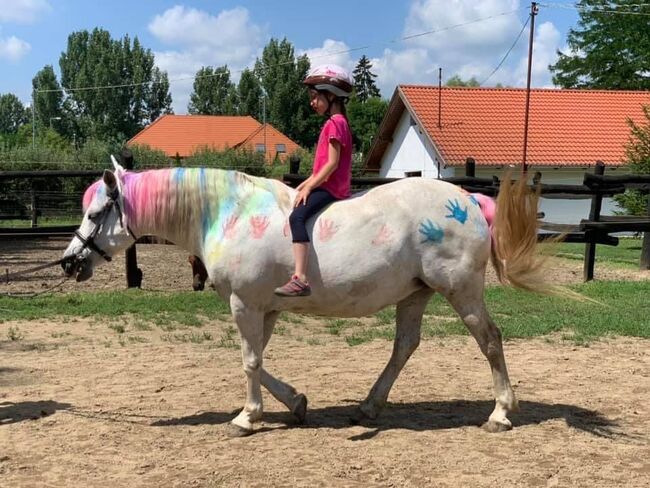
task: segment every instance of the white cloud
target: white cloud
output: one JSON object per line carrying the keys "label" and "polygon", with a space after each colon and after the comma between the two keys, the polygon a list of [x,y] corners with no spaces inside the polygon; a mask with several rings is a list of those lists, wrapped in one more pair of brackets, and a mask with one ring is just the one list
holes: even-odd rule
{"label": "white cloud", "polygon": [[[198,9],[175,6],[156,16],[148,26],[149,31],[157,38],[171,47],[168,51],[154,52],[157,66],[168,73],[170,80],[175,113],[185,113],[192,88],[194,74],[203,66],[220,66],[227,65],[231,71],[231,79],[236,82],[242,69],[251,65],[261,48],[265,34],[265,29],[251,22],[248,10],[239,7],[231,10],[223,10],[216,16]],[[188,80],[172,81],[180,78],[189,78]]]}
{"label": "white cloud", "polygon": [[[549,65],[555,63],[557,59],[557,51],[560,47],[561,39],[561,34],[551,22],[543,22],[536,30],[533,46],[533,57],[531,75],[531,85],[535,87],[552,87],[552,76],[548,68]],[[527,62],[527,56],[520,60],[515,76],[517,86],[526,86]]]}
{"label": "white cloud", "polygon": [[[519,0],[485,0],[479,3],[472,0],[413,0],[404,23],[402,49],[386,49],[381,57],[373,59],[373,71],[378,75],[377,82],[384,96],[390,96],[397,84],[438,84],[438,68],[443,68],[443,83],[455,74],[466,80],[474,77],[479,83],[487,79],[511,46],[523,27],[527,6],[523,6]],[[551,22],[546,22],[536,28],[533,68],[533,86],[551,86],[551,75],[546,67],[557,59],[555,52],[560,47],[561,35]],[[526,28],[503,65],[487,80],[486,87],[498,83],[509,86],[525,86],[526,78],[528,28]],[[417,35],[434,31],[430,34]]]}
{"label": "white cloud", "polygon": [[349,47],[343,42],[330,39],[326,39],[321,47],[316,48],[312,48],[302,51],[297,52],[298,56],[305,54],[308,56],[312,67],[322,64],[335,64],[347,69],[351,76],[356,63],[350,57]]}
{"label": "white cloud", "polygon": [[27,54],[31,49],[30,44],[14,36],[4,39],[0,37],[0,57],[12,61],[17,61]]}
{"label": "white cloud", "polygon": [[51,10],[51,6],[47,0],[0,0],[0,23],[6,23],[11,22],[25,24],[33,23],[38,18],[40,14]]}

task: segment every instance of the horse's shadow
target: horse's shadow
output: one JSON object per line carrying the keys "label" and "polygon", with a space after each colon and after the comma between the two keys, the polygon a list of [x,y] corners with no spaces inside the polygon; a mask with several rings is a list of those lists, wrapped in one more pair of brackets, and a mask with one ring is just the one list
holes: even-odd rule
{"label": "horse's shadow", "polygon": [[16,403],[12,402],[0,402],[0,427],[4,425],[30,420],[36,420],[51,415],[60,410],[69,410],[72,406],[67,403],[62,403],[51,400],[43,400],[39,401],[25,401]]}
{"label": "horse's shadow", "polygon": [[[367,420],[361,423],[368,431],[350,437],[351,440],[364,440],[372,438],[382,431],[401,429],[416,431],[424,431],[475,426],[480,426],[487,420],[494,406],[494,401],[450,400],[446,401],[388,404],[376,420]],[[560,404],[551,404],[529,401],[520,401],[520,412],[510,415],[514,427],[540,424],[546,421],[560,419],[570,427],[600,437],[612,438],[624,436],[618,424],[596,411],[572,405]],[[295,420],[289,413],[277,412],[266,412],[262,420],[270,424],[284,424],[279,426],[265,426],[255,431],[261,432],[293,428],[317,429],[322,428],[342,429],[351,427],[351,420],[357,412],[357,404],[309,409],[305,424],[297,424]],[[223,424],[233,419],[236,413],[218,412],[204,412],[194,415],[151,422],[152,426],[200,425]]]}

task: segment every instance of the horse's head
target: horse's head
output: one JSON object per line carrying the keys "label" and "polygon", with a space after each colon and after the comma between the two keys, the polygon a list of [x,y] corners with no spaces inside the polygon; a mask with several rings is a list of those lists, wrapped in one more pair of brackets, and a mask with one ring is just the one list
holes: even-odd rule
{"label": "horse's head", "polygon": [[84,201],[85,213],[80,226],[64,253],[63,269],[66,276],[76,276],[76,281],[85,281],[92,276],[94,267],[99,263],[112,260],[112,256],[131,245],[134,241],[133,233],[128,230],[124,208],[121,179],[124,170],[114,161],[116,172],[104,171],[103,178],[92,186],[87,191]]}

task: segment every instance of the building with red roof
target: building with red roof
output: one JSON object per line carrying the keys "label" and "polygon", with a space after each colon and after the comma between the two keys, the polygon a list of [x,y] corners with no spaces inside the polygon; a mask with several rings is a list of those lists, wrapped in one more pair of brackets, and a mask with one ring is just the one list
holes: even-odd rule
{"label": "building with red roof", "polygon": [[168,114],[160,117],[128,141],[129,146],[138,144],[161,150],[171,158],[177,157],[186,158],[198,149],[206,147],[221,150],[228,148],[243,148],[266,153],[267,160],[272,161],[277,157],[283,160],[300,147],[296,143],[269,124],[262,124],[250,116],[173,115]]}
{"label": "building with red roof", "polygon": [[[526,90],[515,88],[477,88],[400,85],[396,89],[365,161],[366,170],[388,177],[401,177],[414,172],[432,178],[464,175],[464,163],[469,156],[476,160],[476,176],[500,175],[505,167],[521,167],[523,158],[523,151]],[[610,171],[625,165],[625,150],[631,135],[628,119],[642,125],[646,122],[642,107],[650,104],[650,92],[630,91],[531,89],[530,102],[527,155],[528,172],[542,172],[542,182],[581,184],[584,173],[598,161],[603,161]],[[588,214],[588,201],[579,201],[567,215],[557,215],[560,209],[566,211],[566,201],[543,199],[542,210],[552,214],[555,222],[575,222]],[[610,213],[614,204],[610,201],[602,213]]]}

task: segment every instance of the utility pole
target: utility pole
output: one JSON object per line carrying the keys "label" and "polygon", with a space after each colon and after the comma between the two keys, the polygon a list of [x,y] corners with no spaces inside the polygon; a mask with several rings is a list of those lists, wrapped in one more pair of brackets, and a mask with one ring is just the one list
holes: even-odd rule
{"label": "utility pole", "polygon": [[32,95],[32,149],[35,149],[35,127],[36,123],[35,116],[35,88],[33,88]]}
{"label": "utility pole", "polygon": [[535,17],[538,12],[538,6],[536,2],[531,2],[530,18],[531,17],[529,40],[528,62],[527,75],[526,98],[525,113],[524,132],[523,147],[522,170],[522,174],[526,176],[527,170],[527,150],[528,136],[529,116],[530,94],[532,63],[533,47],[534,31]]}

